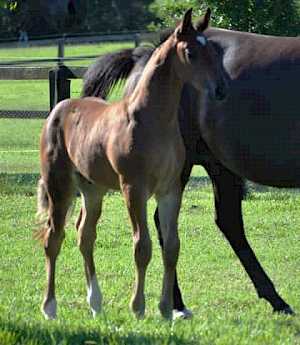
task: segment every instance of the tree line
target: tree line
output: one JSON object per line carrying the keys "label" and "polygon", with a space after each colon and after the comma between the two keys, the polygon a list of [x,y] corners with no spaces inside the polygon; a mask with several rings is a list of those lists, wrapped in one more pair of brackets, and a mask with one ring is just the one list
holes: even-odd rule
{"label": "tree line", "polygon": [[151,11],[159,18],[155,25],[168,26],[174,22],[174,18],[181,18],[182,14],[187,7],[192,7],[197,11],[199,16],[208,6],[212,9],[213,17],[213,25],[220,27],[230,29],[264,34],[279,35],[296,36],[300,34],[300,0],[244,0],[240,1],[232,0],[183,0],[179,1],[173,0],[155,0],[150,6]]}
{"label": "tree line", "polygon": [[0,0],[0,37],[17,36],[20,30],[28,32],[29,36],[40,35],[68,33],[103,32],[101,33],[147,30],[155,30],[166,27],[174,26],[187,8],[193,7],[196,15],[200,16],[208,6],[213,10],[213,24],[218,27],[267,34],[297,36],[300,30],[300,15],[299,8],[300,0],[245,0],[241,1],[231,0]]}

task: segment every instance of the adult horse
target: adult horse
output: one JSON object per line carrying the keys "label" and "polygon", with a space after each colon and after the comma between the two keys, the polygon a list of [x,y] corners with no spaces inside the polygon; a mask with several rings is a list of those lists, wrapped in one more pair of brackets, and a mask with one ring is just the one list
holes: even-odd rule
{"label": "adult horse", "polygon": [[77,188],[82,194],[82,210],[78,225],[78,244],[84,260],[88,292],[87,298],[94,315],[101,310],[101,295],[97,280],[93,256],[93,248],[96,237],[96,224],[100,216],[102,200],[108,189],[121,189],[127,206],[133,229],[134,255],[136,270],[136,281],[131,303],[131,308],[137,317],[143,316],[145,309],[144,289],[146,270],[151,258],[151,242],[147,225],[147,201],[152,195],[156,197],[162,236],[164,241],[162,252],[164,269],[163,284],[159,308],[163,317],[170,318],[173,307],[173,290],[177,260],[179,253],[179,241],[177,231],[177,219],[181,202],[182,191],[180,183],[180,175],[185,159],[184,145],[181,137],[177,115],[181,92],[184,84],[190,81],[200,92],[208,92],[212,98],[218,98],[220,91],[225,92],[226,87],[221,62],[216,55],[213,45],[208,43],[202,32],[207,26],[210,18],[209,10],[196,31],[191,22],[191,9],[185,15],[182,22],[164,43],[156,49],[147,63],[141,77],[132,94],[113,104],[91,97],[75,100],[66,100],[58,104],[50,114],[42,131],[40,151],[41,163],[41,178],[39,184],[39,208],[48,215],[46,226],[40,231],[40,236],[44,243],[47,267],[48,282],[42,310],[46,318],[56,318],[55,277],[55,264],[63,241],[65,218]]}
{"label": "adult horse", "polygon": [[[210,43],[214,44],[218,53],[222,58],[229,85],[228,98],[223,102],[218,104],[188,85],[183,90],[179,111],[180,126],[187,152],[185,165],[181,177],[182,189],[187,183],[193,164],[202,164],[207,171],[212,181],[215,201],[215,222],[227,239],[253,283],[259,297],[267,300],[272,306],[274,311],[292,314],[292,309],[278,294],[272,282],[259,263],[245,236],[242,214],[241,202],[243,197],[243,179],[246,178],[255,182],[276,187],[300,187],[300,118],[298,102],[299,98],[298,88],[300,77],[300,38],[274,37],[212,28],[208,28],[204,34]],[[130,94],[151,54],[151,48],[138,48],[109,54],[98,59],[87,72],[83,89],[83,95],[106,96],[112,86],[121,79],[129,77],[125,90],[125,94]],[[185,308],[176,278],[174,286],[174,310],[184,317],[189,315],[189,311]],[[157,210],[155,220],[161,245],[163,246]]]}

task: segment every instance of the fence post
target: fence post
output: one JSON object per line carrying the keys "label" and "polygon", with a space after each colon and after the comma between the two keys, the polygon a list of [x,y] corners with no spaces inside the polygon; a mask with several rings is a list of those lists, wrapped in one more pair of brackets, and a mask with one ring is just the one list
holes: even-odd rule
{"label": "fence post", "polygon": [[63,66],[64,64],[64,50],[65,40],[66,39],[62,38],[58,40],[58,57],[59,61],[58,62],[58,66]]}
{"label": "fence post", "polygon": [[49,72],[49,82],[50,106],[50,110],[52,110],[57,103],[64,99],[70,98],[70,86],[71,82],[67,77],[67,68],[64,66],[59,66],[59,67]]}
{"label": "fence post", "polygon": [[58,41],[58,66],[56,69],[49,71],[49,83],[50,105],[50,110],[52,110],[57,103],[64,99],[70,98],[70,81],[67,77],[67,70],[66,72],[67,67],[64,66],[64,47],[65,39],[63,38]]}
{"label": "fence post", "polygon": [[134,34],[134,37],[135,47],[138,47],[141,43],[141,35],[139,34]]}

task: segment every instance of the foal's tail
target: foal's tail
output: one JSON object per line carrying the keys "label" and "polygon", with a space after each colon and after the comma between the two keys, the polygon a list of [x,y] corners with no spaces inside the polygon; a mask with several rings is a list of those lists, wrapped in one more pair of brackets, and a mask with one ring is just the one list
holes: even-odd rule
{"label": "foal's tail", "polygon": [[37,222],[39,229],[35,231],[33,237],[37,240],[42,242],[44,244],[47,232],[46,222],[49,206],[49,199],[45,186],[44,182],[42,178],[40,178],[38,182],[37,193],[37,215],[36,213]]}
{"label": "foal's tail", "polygon": [[106,99],[113,87],[121,81],[127,79],[137,62],[146,54],[153,51],[153,49],[149,47],[138,47],[134,49],[125,49],[117,52],[106,54],[98,58],[94,64],[89,67],[84,77],[83,89],[81,94],[84,98],[90,96],[99,97]]}
{"label": "foal's tail", "polygon": [[37,193],[37,216],[39,220],[41,220],[46,216],[49,206],[49,201],[48,194],[47,194],[44,182],[42,178],[40,178],[38,182]]}

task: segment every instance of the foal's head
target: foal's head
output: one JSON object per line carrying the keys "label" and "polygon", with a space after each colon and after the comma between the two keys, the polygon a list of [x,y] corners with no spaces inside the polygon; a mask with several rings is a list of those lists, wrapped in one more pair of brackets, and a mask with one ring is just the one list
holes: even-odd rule
{"label": "foal's head", "polygon": [[207,91],[210,97],[217,100],[221,100],[226,97],[227,89],[227,85],[221,59],[218,55],[214,47],[203,34],[203,32],[209,25],[211,11],[208,9],[204,17],[197,23],[196,27],[193,26],[192,21],[192,8],[186,12],[182,21],[173,34],[173,37],[175,41],[176,53],[177,58],[174,64],[175,72],[182,81],[191,83],[198,91]]}

